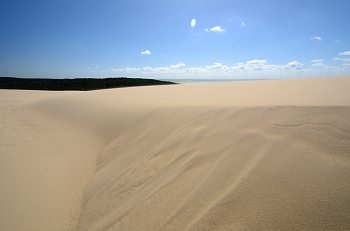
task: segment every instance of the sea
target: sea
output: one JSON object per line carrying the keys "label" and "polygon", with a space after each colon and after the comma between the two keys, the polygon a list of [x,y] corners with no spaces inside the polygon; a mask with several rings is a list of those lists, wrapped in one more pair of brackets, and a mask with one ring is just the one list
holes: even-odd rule
{"label": "sea", "polygon": [[159,80],[166,81],[177,83],[198,83],[221,82],[230,82],[247,81],[265,80],[268,80],[266,79],[178,79],[175,78],[171,79],[161,79]]}

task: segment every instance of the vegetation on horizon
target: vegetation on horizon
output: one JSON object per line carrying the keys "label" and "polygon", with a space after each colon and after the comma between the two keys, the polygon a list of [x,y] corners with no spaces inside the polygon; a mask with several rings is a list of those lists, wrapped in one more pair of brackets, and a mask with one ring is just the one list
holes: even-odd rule
{"label": "vegetation on horizon", "polygon": [[101,79],[93,78],[87,78],[65,79],[55,79],[33,78],[27,78],[5,77],[0,77],[0,89],[10,89],[33,90],[52,90],[57,91],[74,90],[83,91],[105,89],[113,88],[130,87],[140,86],[159,85],[176,84],[172,82],[156,80],[152,79],[130,78],[123,77],[113,78],[105,78]]}

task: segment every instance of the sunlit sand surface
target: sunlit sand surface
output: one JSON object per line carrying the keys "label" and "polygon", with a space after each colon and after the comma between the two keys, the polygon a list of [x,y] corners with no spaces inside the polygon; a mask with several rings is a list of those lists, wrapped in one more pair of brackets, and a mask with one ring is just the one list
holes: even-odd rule
{"label": "sunlit sand surface", "polygon": [[0,230],[346,230],[350,228],[350,77],[330,78],[238,82],[222,83],[202,83],[103,90],[86,92],[63,92],[0,90]]}

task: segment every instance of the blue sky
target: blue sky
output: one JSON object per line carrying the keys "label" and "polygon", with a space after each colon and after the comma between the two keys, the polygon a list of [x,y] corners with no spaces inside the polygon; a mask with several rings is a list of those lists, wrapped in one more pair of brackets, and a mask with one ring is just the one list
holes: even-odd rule
{"label": "blue sky", "polygon": [[[0,32],[0,76],[63,78],[88,77],[114,77],[121,76],[165,79],[178,78],[227,78],[231,79],[256,78],[282,78],[350,75],[350,32],[349,28],[350,16],[350,0],[244,0],[218,0],[214,1],[186,0],[167,1],[163,0],[130,0],[126,1],[98,0],[10,0],[0,0]],[[191,19],[196,19],[196,24],[191,26]]]}

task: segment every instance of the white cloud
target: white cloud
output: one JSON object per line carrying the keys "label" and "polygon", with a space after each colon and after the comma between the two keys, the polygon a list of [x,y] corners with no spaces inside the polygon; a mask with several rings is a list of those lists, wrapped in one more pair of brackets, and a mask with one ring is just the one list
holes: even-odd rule
{"label": "white cloud", "polygon": [[242,22],[241,25],[244,26],[245,26],[245,22]]}
{"label": "white cloud", "polygon": [[224,29],[219,26],[216,26],[212,28],[209,30],[216,32],[223,32],[226,30]]}
{"label": "white cloud", "polygon": [[342,66],[343,68],[350,69],[350,63],[343,63]]}
{"label": "white cloud", "polygon": [[214,63],[214,65],[206,66],[207,69],[221,69],[222,64],[220,63]]}
{"label": "white cloud", "polygon": [[323,39],[320,37],[312,37],[309,39],[313,40],[317,40],[321,41]]}
{"label": "white cloud", "polygon": [[287,63],[286,67],[289,69],[291,68],[293,69],[300,70],[302,65],[300,62],[296,61],[292,61],[292,62]]}
{"label": "white cloud", "polygon": [[170,65],[169,68],[174,69],[178,69],[182,67],[185,67],[185,64],[183,62],[179,62],[179,63],[174,65]]}
{"label": "white cloud", "polygon": [[350,62],[350,58],[334,58],[334,60],[338,61],[349,62]]}
{"label": "white cloud", "polygon": [[331,75],[350,75],[350,58],[334,58],[334,60],[343,61],[338,65],[334,65],[332,66],[324,63],[323,59],[317,59],[311,60],[312,65],[308,67],[304,67],[304,65],[298,61],[294,61],[283,64],[270,64],[265,60],[256,59],[230,65],[226,65],[220,62],[216,62],[211,65],[187,67],[182,61],[175,64],[170,65],[153,67],[149,66],[137,68],[133,67],[118,69],[111,69],[116,72],[127,74],[130,76],[138,77],[161,78],[172,78],[176,75],[176,78],[237,78],[272,78],[295,77],[304,77]]}
{"label": "white cloud", "polygon": [[257,75],[267,75],[271,77],[272,74],[277,76],[285,74],[292,73],[301,69],[302,64],[297,61],[291,62],[285,65],[268,65],[266,60],[260,60],[256,59],[254,60],[250,60],[245,63],[241,62],[231,66],[225,65],[221,63],[217,62],[212,65],[208,65],[203,67],[188,67],[182,62],[173,65],[154,67],[133,68],[117,69],[111,69],[117,72],[134,73],[138,73],[144,76],[148,76],[153,77],[159,74],[162,78],[176,76],[180,76],[184,78],[195,78],[196,76],[205,78],[214,76],[217,77],[229,77],[233,78],[236,74],[240,77],[249,76],[253,77]]}
{"label": "white cloud", "polygon": [[313,63],[312,66],[315,67],[320,67],[325,65],[321,62],[317,62],[319,63]]}
{"label": "white cloud", "polygon": [[251,65],[266,65],[267,63],[267,61],[265,60],[253,60],[246,62],[246,64]]}
{"label": "white cloud", "polygon": [[315,59],[310,61],[314,64],[311,65],[314,67],[320,67],[324,66],[323,61],[322,59]]}
{"label": "white cloud", "polygon": [[140,68],[126,68],[125,70],[127,73],[136,72],[140,71]]}
{"label": "white cloud", "polygon": [[185,65],[183,62],[179,62],[179,63],[172,65],[160,67],[145,67],[141,69],[138,69],[138,71],[140,71],[150,73],[160,73],[158,72],[167,73],[176,72],[180,69],[182,69],[186,66]]}
{"label": "white cloud", "polygon": [[344,51],[346,52],[339,53],[339,55],[350,55],[350,51]]}
{"label": "white cloud", "polygon": [[141,54],[142,55],[150,55],[152,53],[148,50],[144,50],[146,51],[142,51]]}
{"label": "white cloud", "polygon": [[140,70],[140,68],[121,68],[119,69],[111,69],[112,71],[119,72],[124,72],[128,73],[139,72]]}
{"label": "white cloud", "polygon": [[95,66],[96,69],[100,68],[98,67],[100,66]]}
{"label": "white cloud", "polygon": [[211,31],[216,32],[223,32],[226,30],[224,29],[219,26],[215,26],[212,28],[209,29],[211,30],[207,29],[203,29],[207,32]]}

